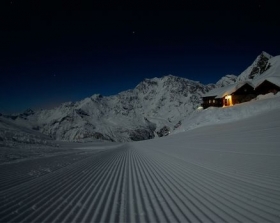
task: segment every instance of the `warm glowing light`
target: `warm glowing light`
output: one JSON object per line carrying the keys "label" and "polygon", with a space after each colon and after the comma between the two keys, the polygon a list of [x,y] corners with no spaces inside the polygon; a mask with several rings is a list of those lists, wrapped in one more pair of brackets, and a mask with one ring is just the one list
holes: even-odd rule
{"label": "warm glowing light", "polygon": [[233,105],[232,100],[232,96],[231,95],[227,95],[226,97],[225,95],[225,106],[232,106]]}
{"label": "warm glowing light", "polygon": [[232,96],[230,95],[228,95],[224,98],[227,99],[231,99]]}

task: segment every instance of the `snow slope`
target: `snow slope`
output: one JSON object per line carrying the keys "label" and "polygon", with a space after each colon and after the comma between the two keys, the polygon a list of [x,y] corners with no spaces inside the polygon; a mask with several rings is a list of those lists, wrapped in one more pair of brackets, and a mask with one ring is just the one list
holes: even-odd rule
{"label": "snow slope", "polygon": [[[280,216],[280,107],[275,107],[261,111],[260,106],[256,106],[259,112],[238,121],[216,125],[210,125],[162,138],[107,147],[102,149],[94,147],[84,149],[78,148],[80,152],[41,158],[14,163],[0,164],[0,222],[156,222],[280,222]],[[271,100],[280,100],[275,98],[266,99],[253,102],[257,103],[269,104]],[[231,110],[232,115],[236,111],[236,116],[240,115],[237,110]]]}
{"label": "snow slope", "polygon": [[180,127],[173,131],[172,134],[176,134],[177,133],[186,131],[208,125],[218,124],[230,122],[234,122],[240,120],[254,116],[264,112],[270,111],[274,109],[280,109],[280,92],[274,96],[273,92],[266,95],[261,95],[251,101],[232,106],[228,107],[210,107],[204,110],[197,110],[194,112],[183,121]]}
{"label": "snow slope", "polygon": [[19,125],[15,123],[10,120],[0,117],[0,141],[13,141],[11,140],[27,143],[27,142],[31,142],[33,139],[34,143],[37,140],[39,142],[43,140],[48,141],[46,140],[51,140],[51,138],[39,132],[25,127],[21,125]]}

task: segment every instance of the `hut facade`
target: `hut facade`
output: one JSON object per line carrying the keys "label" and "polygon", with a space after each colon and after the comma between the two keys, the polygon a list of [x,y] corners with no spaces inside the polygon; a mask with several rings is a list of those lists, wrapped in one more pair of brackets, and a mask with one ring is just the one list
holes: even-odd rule
{"label": "hut facade", "polygon": [[248,101],[249,101],[255,97],[256,97],[255,91],[253,85],[249,82],[239,82],[225,87],[213,89],[202,97],[203,101],[202,106],[204,109],[210,107],[210,106],[219,107],[230,106]]}

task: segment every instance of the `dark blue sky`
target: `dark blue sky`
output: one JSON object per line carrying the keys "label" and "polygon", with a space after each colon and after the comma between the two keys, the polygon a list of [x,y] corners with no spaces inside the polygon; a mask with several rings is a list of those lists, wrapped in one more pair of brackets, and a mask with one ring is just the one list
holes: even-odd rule
{"label": "dark blue sky", "polygon": [[214,83],[226,74],[239,74],[250,65],[257,55],[263,50],[273,55],[279,55],[280,37],[279,28],[280,23],[273,5],[266,5],[264,1],[227,1],[225,5],[220,1],[212,1],[206,4],[187,1],[169,4],[155,1],[147,4],[135,1],[112,3],[116,1],[97,1],[93,4],[84,4],[77,1],[58,1],[52,5],[39,1],[12,1],[7,1],[0,16],[1,20],[0,83],[0,113],[20,112],[28,108],[50,108],[63,102],[79,100],[97,93],[105,95],[111,95],[134,87],[145,78],[159,77],[171,74],[206,83]]}

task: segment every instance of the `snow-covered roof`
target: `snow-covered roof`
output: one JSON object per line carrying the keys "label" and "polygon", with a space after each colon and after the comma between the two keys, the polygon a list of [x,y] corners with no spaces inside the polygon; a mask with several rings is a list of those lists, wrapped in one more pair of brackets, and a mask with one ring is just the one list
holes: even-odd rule
{"label": "snow-covered roof", "polygon": [[218,88],[216,88],[210,91],[204,95],[202,96],[205,97],[211,97],[215,96],[215,98],[223,98],[225,96],[233,93],[246,84],[248,84],[253,87],[255,86],[250,82],[248,81],[242,81],[244,82],[240,82],[229,85],[224,87]]}
{"label": "snow-covered roof", "polygon": [[269,77],[263,78],[258,80],[257,82],[256,80],[256,85],[255,83],[256,88],[260,85],[265,81],[269,81],[269,82],[278,86],[279,88],[280,86],[280,77],[278,76],[271,76]]}
{"label": "snow-covered roof", "polygon": [[214,97],[212,96],[218,97],[216,96],[221,95],[227,92],[231,92],[235,87],[236,84],[232,84],[224,87],[218,88],[216,88],[210,91],[204,95],[202,96],[205,97]]}

